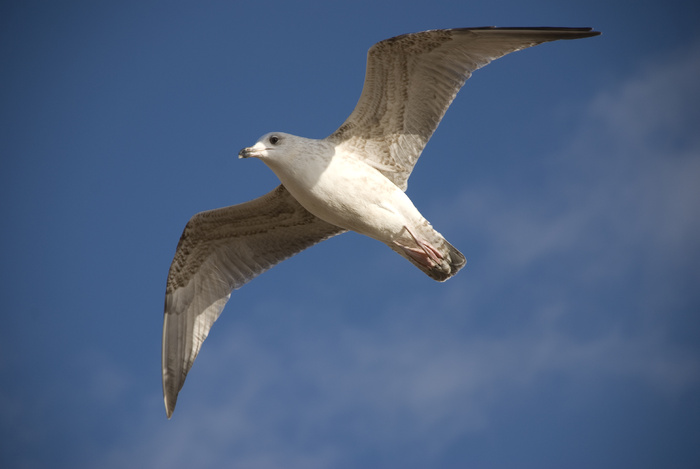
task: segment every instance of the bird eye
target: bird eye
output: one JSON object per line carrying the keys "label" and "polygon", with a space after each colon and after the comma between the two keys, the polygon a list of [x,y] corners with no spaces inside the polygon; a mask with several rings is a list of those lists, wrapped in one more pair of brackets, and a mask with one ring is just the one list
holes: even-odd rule
{"label": "bird eye", "polygon": [[274,136],[274,135],[269,138],[269,142],[273,145],[279,144],[278,143],[280,139],[278,136]]}

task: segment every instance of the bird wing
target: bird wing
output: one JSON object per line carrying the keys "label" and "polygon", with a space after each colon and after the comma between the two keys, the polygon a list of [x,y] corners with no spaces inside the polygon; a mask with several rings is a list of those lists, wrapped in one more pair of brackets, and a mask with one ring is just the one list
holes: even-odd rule
{"label": "bird wing", "polygon": [[162,351],[162,372],[164,399],[168,418],[172,415],[179,392],[202,344],[233,291],[276,264],[317,243],[345,231],[316,217],[305,209],[281,185],[263,197],[242,204],[200,213],[192,217],[186,226],[178,244],[168,275],[165,300]]}
{"label": "bird wing", "polygon": [[549,41],[590,37],[601,34],[588,28],[502,28],[487,27],[427,31],[399,36],[379,42],[369,49],[364,87],[356,107],[348,118],[328,139],[353,153],[364,154],[367,162],[379,170],[399,187],[405,190],[408,178],[423,149],[459,90],[474,71],[509,53]]}

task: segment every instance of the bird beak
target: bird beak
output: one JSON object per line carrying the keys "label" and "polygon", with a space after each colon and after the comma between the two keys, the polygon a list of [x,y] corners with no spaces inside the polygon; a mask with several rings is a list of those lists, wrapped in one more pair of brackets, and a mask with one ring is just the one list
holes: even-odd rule
{"label": "bird beak", "polygon": [[238,155],[240,159],[245,158],[255,156],[255,150],[251,147],[241,149]]}
{"label": "bird beak", "polygon": [[264,157],[264,152],[270,149],[260,142],[258,142],[253,146],[242,149],[239,153],[239,158],[244,158],[255,157],[260,158]]}

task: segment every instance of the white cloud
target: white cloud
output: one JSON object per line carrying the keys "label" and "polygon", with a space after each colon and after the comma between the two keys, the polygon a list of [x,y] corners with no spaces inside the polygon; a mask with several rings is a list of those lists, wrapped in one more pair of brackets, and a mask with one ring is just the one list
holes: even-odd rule
{"label": "white cloud", "polygon": [[[463,192],[452,211],[466,212],[464,220],[478,220],[487,235],[514,267],[522,267],[548,256],[558,255],[565,251],[579,251],[590,256],[588,264],[612,264],[600,260],[611,256],[622,268],[631,266],[629,255],[642,255],[654,263],[671,262],[663,268],[670,268],[690,257],[697,259],[700,246],[700,218],[697,214],[700,197],[700,136],[696,129],[700,119],[700,43],[669,59],[658,61],[624,83],[602,92],[594,98],[572,143],[560,151],[542,170],[550,172],[549,186],[542,196],[534,195],[519,197],[497,188],[475,188]],[[615,270],[611,274],[619,275],[627,272]]]}
{"label": "white cloud", "polygon": [[[629,80],[595,97],[572,143],[561,151],[559,162],[547,161],[551,177],[546,196],[514,197],[491,188],[476,188],[465,191],[450,211],[464,213],[464,220],[479,220],[494,263],[508,275],[540,276],[543,263],[566,266],[563,282],[531,281],[532,287],[542,289],[537,308],[560,310],[559,316],[591,315],[609,316],[605,325],[610,331],[599,330],[588,342],[575,343],[570,336],[555,328],[552,336],[538,338],[545,347],[554,347],[547,356],[568,366],[583,366],[597,373],[620,373],[643,379],[646,383],[670,392],[680,392],[700,383],[700,363],[695,346],[673,343],[687,311],[697,311],[699,299],[694,284],[700,276],[700,215],[700,135],[696,130],[700,119],[700,42],[669,59],[658,61]],[[619,287],[616,298],[624,298],[624,306],[585,296],[576,290],[600,295]]]}

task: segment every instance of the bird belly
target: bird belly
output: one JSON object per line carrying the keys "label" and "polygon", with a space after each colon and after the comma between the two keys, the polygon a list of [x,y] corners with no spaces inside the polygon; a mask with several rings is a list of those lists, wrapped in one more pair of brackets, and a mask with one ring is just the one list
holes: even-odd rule
{"label": "bird belly", "polygon": [[420,213],[405,193],[377,170],[359,161],[339,161],[335,160],[310,184],[306,184],[295,178],[280,178],[291,194],[310,212],[322,220],[345,229],[354,231],[382,242],[410,261],[433,279],[443,281],[455,274],[466,262],[463,255],[445,240]]}
{"label": "bird belly", "polygon": [[404,229],[407,225],[411,226],[424,219],[407,196],[395,185],[377,170],[360,161],[342,158],[335,158],[310,187],[304,187],[292,181],[288,183],[282,181],[290,192],[305,208],[318,217],[337,226],[360,233],[386,243],[393,241],[397,236],[401,236]]}

